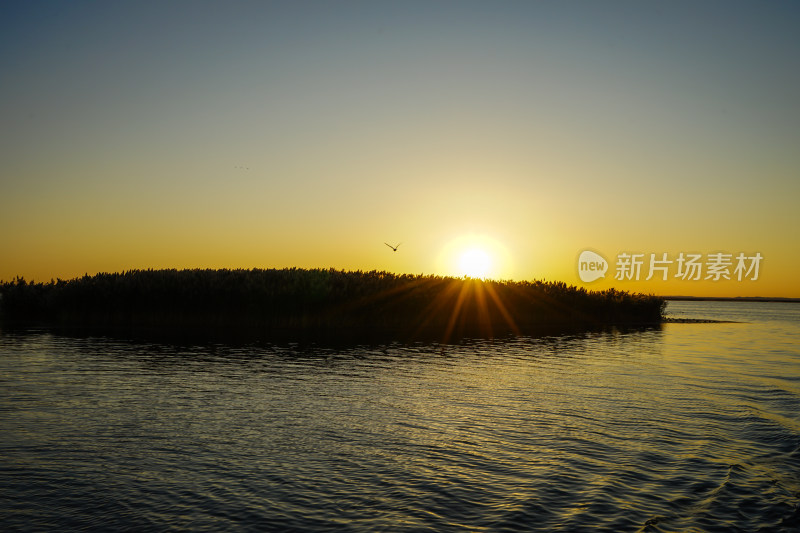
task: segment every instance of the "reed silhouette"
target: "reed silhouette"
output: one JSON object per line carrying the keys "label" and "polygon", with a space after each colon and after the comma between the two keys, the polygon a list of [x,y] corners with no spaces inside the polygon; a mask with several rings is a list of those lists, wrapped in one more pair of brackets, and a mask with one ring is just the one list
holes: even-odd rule
{"label": "reed silhouette", "polygon": [[485,281],[476,279],[325,269],[289,269],[217,270],[133,270],[120,273],[104,273],[67,280],[33,283],[20,278],[0,283],[0,317],[6,323],[41,323],[65,326],[116,327],[223,328],[265,331],[345,331],[357,332],[392,331],[407,339],[424,333],[444,339],[467,336],[490,337],[501,334],[527,333],[545,326],[594,327],[661,323],[665,301],[659,297],[614,290],[590,291],[560,282],[532,281]]}

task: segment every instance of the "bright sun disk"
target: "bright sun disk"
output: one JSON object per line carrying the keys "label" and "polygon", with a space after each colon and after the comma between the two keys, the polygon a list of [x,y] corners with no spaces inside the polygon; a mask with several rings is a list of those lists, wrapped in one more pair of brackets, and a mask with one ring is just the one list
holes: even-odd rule
{"label": "bright sun disk", "polygon": [[491,258],[487,252],[479,248],[471,248],[462,253],[459,260],[459,268],[462,275],[474,278],[485,278],[491,270],[492,264]]}
{"label": "bright sun disk", "polygon": [[441,250],[437,258],[436,265],[437,273],[447,276],[461,277],[465,276],[477,279],[499,279],[508,278],[511,271],[512,258],[506,247],[499,241],[489,235],[478,233],[470,233],[461,235],[446,243]]}

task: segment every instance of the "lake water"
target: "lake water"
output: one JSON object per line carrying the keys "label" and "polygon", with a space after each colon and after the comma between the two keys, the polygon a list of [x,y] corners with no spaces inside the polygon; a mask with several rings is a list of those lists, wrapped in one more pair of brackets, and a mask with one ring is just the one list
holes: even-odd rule
{"label": "lake water", "polygon": [[738,323],[669,324],[653,329],[472,342],[446,346],[392,344],[335,348],[310,345],[177,344],[57,335],[42,331],[0,333],[0,524],[7,530],[466,531],[798,531],[800,521],[800,303],[669,302],[672,316],[734,320]]}

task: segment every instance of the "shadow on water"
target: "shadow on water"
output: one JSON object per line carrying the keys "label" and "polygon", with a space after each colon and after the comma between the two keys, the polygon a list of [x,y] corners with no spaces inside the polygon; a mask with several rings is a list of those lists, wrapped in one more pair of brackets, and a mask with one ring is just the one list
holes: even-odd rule
{"label": "shadow on water", "polygon": [[321,328],[313,329],[287,328],[268,330],[261,330],[226,328],[148,328],[56,326],[47,324],[7,324],[0,327],[0,333],[48,333],[76,339],[106,338],[133,344],[149,344],[153,343],[184,347],[225,345],[233,348],[254,347],[286,349],[297,355],[318,353],[322,351],[345,351],[353,349],[382,350],[389,346],[424,346],[428,350],[434,349],[444,353],[454,347],[480,342],[485,342],[502,344],[519,338],[532,339],[560,339],[584,336],[590,334],[625,334],[662,330],[662,324],[585,327],[587,326],[547,325],[528,329],[522,334],[502,330],[491,336],[452,333],[446,337],[436,329],[410,331],[394,328]]}

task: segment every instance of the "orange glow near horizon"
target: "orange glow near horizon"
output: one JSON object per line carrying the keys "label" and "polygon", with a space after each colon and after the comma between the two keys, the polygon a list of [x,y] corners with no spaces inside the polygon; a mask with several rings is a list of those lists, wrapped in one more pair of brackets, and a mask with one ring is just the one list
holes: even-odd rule
{"label": "orange glow near horizon", "polygon": [[[209,243],[205,248],[189,239],[163,242],[154,237],[146,246],[110,241],[107,247],[95,250],[90,243],[77,240],[62,243],[54,240],[45,248],[38,248],[27,243],[18,247],[21,252],[16,259],[25,258],[29,262],[4,260],[0,280],[11,280],[18,275],[37,282],[56,278],[67,279],[93,273],[155,268],[334,268],[344,270],[384,270],[395,273],[430,274],[471,278],[561,281],[591,290],[615,289],[668,296],[699,296],[730,297],[735,296],[800,297],[800,293],[790,261],[765,251],[758,279],[737,281],[731,267],[729,279],[707,280],[705,271],[699,280],[676,279],[673,265],[666,282],[658,275],[647,281],[647,267],[643,267],[639,279],[625,280],[615,279],[615,253],[599,249],[610,263],[605,278],[587,283],[578,278],[577,251],[555,250],[549,254],[539,251],[541,258],[532,262],[518,260],[498,241],[484,234],[464,234],[436,248],[436,243],[405,242],[395,253],[376,238],[365,251],[346,246],[348,260],[343,261],[334,243],[322,244],[317,250],[300,249],[284,239],[262,248],[253,247],[234,241]],[[669,257],[674,258],[680,253],[670,251]]]}

